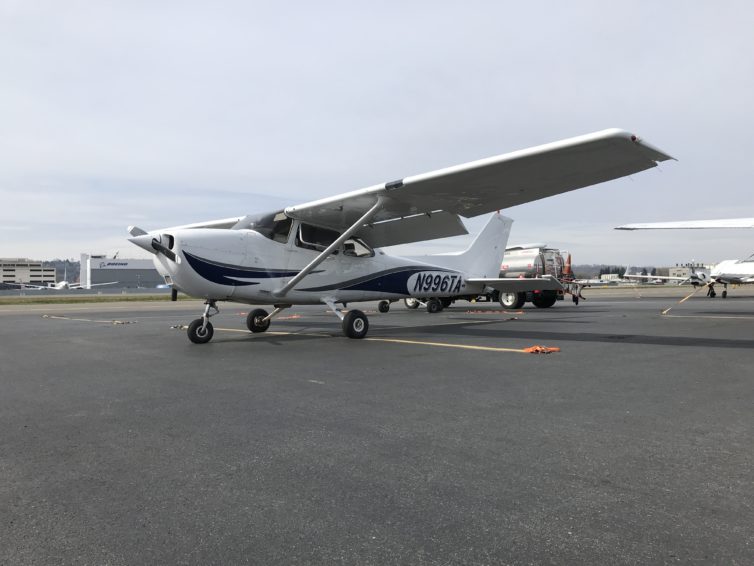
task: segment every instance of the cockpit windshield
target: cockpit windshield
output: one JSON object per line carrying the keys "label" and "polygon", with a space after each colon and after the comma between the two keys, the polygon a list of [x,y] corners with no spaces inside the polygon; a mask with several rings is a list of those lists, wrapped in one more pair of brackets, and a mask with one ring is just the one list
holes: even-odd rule
{"label": "cockpit windshield", "polygon": [[287,243],[292,225],[292,219],[286,216],[282,210],[277,212],[258,215],[250,218],[248,227],[271,240],[282,243]]}

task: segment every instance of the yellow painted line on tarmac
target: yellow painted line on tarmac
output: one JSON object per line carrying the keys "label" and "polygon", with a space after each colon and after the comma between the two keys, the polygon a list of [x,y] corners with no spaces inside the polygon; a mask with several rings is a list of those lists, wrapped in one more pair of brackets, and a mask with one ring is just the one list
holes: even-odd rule
{"label": "yellow painted line on tarmac", "polygon": [[95,323],[102,323],[114,325],[133,324],[136,322],[134,321],[124,321],[111,319],[107,320],[100,320],[77,318],[69,317],[65,316],[49,315],[42,315],[42,318],[73,321]]}
{"label": "yellow painted line on tarmac", "polygon": [[[364,338],[365,341],[375,341],[400,344],[440,347],[493,352],[530,353],[521,349],[481,346],[434,342],[402,339],[382,338],[370,337],[372,338]],[[288,336],[330,337],[332,338],[333,334],[317,333],[277,332],[268,331],[259,335],[260,337],[265,335]],[[234,332],[238,333],[251,334],[248,330],[225,328],[215,328],[215,330],[227,332]]]}
{"label": "yellow painted line on tarmac", "polygon": [[500,352],[523,353],[529,353],[522,349],[480,346],[446,343],[411,340],[386,338],[364,338],[364,340],[371,341],[378,341],[392,343],[438,347],[452,348],[479,351]]}

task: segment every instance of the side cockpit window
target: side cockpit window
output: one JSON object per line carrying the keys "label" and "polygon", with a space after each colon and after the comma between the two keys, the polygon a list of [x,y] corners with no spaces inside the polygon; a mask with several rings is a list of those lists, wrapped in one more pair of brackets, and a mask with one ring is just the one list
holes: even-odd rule
{"label": "side cockpit window", "polygon": [[297,246],[307,249],[318,251],[322,251],[335,241],[340,236],[339,232],[303,223],[301,222],[296,241]]}
{"label": "side cockpit window", "polygon": [[[296,246],[320,252],[324,250],[339,238],[341,234],[336,231],[311,225],[305,223],[301,223],[297,232],[296,239]],[[351,237],[344,242],[339,248],[332,253],[335,255],[342,252],[343,256],[350,257],[370,257],[374,256],[374,251],[364,242],[360,239],[355,237]]]}

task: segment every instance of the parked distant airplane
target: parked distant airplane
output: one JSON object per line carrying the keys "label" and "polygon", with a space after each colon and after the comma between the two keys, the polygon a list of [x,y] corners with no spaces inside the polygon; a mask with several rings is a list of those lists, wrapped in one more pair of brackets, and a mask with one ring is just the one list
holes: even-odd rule
{"label": "parked distant airplane", "polygon": [[[696,274],[700,278],[699,284],[708,287],[708,297],[715,297],[716,293],[714,289],[715,284],[722,284],[724,288],[721,294],[722,298],[726,298],[728,284],[743,284],[754,283],[754,254],[746,259],[736,260],[724,260],[713,267],[709,274],[707,282],[703,273]],[[614,228],[618,230],[667,229],[719,229],[742,228],[754,228],[754,218],[739,218],[733,219],[683,221],[648,223],[637,223],[624,225]]]}
{"label": "parked distant airplane", "polygon": [[688,277],[674,276],[646,275],[636,274],[629,274],[630,268],[629,266],[623,276],[626,279],[635,279],[644,280],[650,283],[663,283],[666,281],[673,281],[680,285],[687,283],[695,287],[706,285],[711,281],[710,274],[707,270],[701,269],[691,268],[692,272]]}
{"label": "parked distant airplane", "polygon": [[55,283],[51,283],[47,285],[36,285],[20,283],[4,283],[7,285],[13,286],[18,288],[36,290],[64,290],[87,289],[90,287],[113,285],[118,283],[117,281],[113,282],[90,284],[89,286],[85,287],[78,283],[70,283],[66,280]]}
{"label": "parked distant airplane", "polygon": [[203,315],[189,324],[188,337],[194,343],[205,343],[212,339],[211,311],[217,312],[217,301],[274,305],[274,312],[252,309],[247,318],[247,327],[253,332],[265,332],[274,316],[294,304],[326,304],[341,319],[343,333],[350,338],[365,338],[368,328],[367,317],[359,310],[340,311],[337,304],[379,300],[392,301],[416,295],[427,297],[433,308],[442,309],[441,298],[484,292],[489,288],[504,292],[562,288],[558,280],[503,279],[498,274],[512,220],[494,213],[481,233],[466,252],[411,258],[392,257],[378,248],[468,233],[459,217],[473,217],[650,169],[671,157],[625,131],[612,129],[401,179],[264,214],[197,225],[148,231],[129,226],[130,241],[153,254],[155,265],[181,292],[206,299]]}

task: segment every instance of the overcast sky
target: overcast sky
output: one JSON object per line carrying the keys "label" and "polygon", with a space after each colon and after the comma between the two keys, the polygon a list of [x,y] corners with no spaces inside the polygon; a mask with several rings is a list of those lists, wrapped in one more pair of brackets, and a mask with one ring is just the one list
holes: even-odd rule
{"label": "overcast sky", "polygon": [[[71,258],[85,252],[144,257],[126,239],[126,225],[135,224],[147,229],[269,210],[489,156],[612,127],[628,129],[678,159],[647,172],[504,211],[515,220],[510,243],[540,241],[572,251],[575,263],[669,264],[743,257],[754,251],[754,231],[621,232],[611,228],[627,222],[754,216],[751,193],[754,176],[754,2],[439,2],[141,2],[0,0],[0,257]],[[466,245],[464,238],[432,242],[411,251],[456,250]],[[475,232],[483,219],[466,223]]]}

